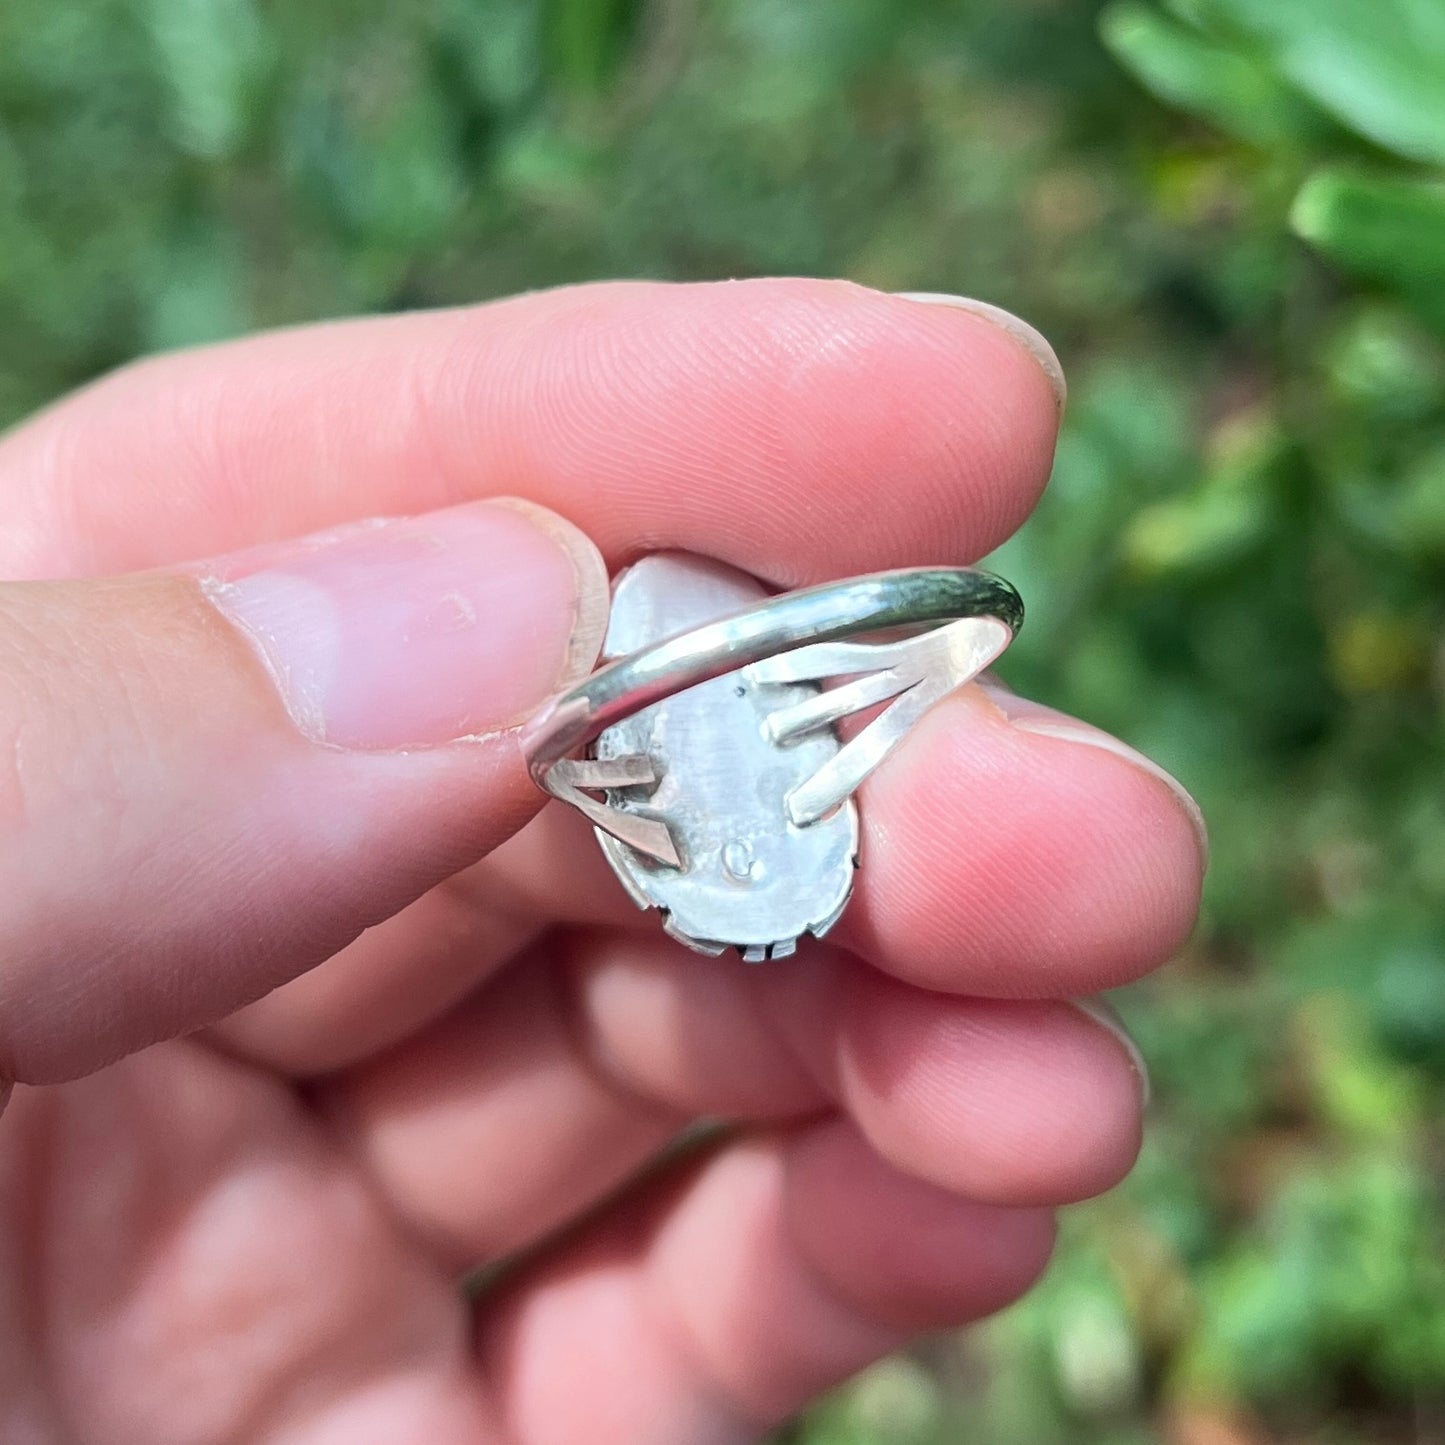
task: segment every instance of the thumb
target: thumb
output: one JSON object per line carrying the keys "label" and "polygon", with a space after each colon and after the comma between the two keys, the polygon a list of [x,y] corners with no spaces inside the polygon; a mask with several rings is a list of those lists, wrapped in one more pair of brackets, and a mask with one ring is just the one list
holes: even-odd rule
{"label": "thumb", "polygon": [[91,1071],[123,1054],[215,1019],[320,961],[513,832],[538,806],[511,724],[591,667],[605,628],[608,578],[597,550],[573,525],[526,502],[467,504],[416,518],[369,521],[310,538],[265,546],[177,573],[148,573],[103,582],[0,583],[0,934],[0,1081],[50,1082]]}

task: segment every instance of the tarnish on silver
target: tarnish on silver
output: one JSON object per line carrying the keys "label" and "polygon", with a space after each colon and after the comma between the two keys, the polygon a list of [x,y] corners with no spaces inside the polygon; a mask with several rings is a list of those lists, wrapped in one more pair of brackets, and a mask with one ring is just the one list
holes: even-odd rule
{"label": "tarnish on silver", "polygon": [[[860,831],[852,794],[931,706],[985,669],[1009,644],[1023,619],[1019,596],[1005,581],[972,569],[915,569],[875,574],[771,598],[758,580],[718,563],[678,552],[643,558],[616,580],[602,668],[543,708],[525,728],[523,742],[535,782],[591,819],[606,857],[636,904],[661,909],[668,932],[696,950],[715,955],[735,946],[749,962],[788,955],[804,932],[820,936],[839,918],[851,891]],[[845,743],[836,728],[848,716],[882,706],[882,710]],[[849,640],[887,631],[887,640]]]}

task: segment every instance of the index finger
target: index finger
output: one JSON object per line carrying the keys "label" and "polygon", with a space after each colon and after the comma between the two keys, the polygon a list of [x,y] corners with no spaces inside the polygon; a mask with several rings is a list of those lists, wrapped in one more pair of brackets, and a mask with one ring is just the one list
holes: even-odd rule
{"label": "index finger", "polygon": [[491,494],[529,497],[578,523],[616,566],[645,551],[674,547],[715,556],[786,587],[885,566],[974,559],[1005,539],[1030,511],[1050,471],[1063,378],[1042,337],[1006,314],[952,297],[937,305],[833,281],[782,279],[706,284],[611,283],[535,293],[491,305],[308,327],[153,359],[128,367],[53,407],[0,442],[0,476],[7,493],[7,535],[0,542],[0,571],[19,577],[105,573],[161,565],[377,514],[416,513]]}

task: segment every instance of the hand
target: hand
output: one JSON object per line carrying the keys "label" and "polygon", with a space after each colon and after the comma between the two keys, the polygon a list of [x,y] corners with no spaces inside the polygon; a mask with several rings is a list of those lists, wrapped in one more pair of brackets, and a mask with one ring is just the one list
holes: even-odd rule
{"label": "hand", "polygon": [[[1025,1290],[1050,1252],[1053,1206],[1107,1189],[1133,1162],[1140,1130],[1141,1070],[1117,1028],[1065,1000],[1135,978],[1170,954],[1192,925],[1203,861],[1196,814],[1175,784],[1120,743],[1038,706],[972,686],[941,705],[866,786],[859,893],[828,944],[761,968],[686,954],[626,902],[579,819],[538,803],[508,725],[592,665],[605,623],[607,566],[664,546],[712,554],[785,587],[892,565],[967,561],[1002,541],[1031,509],[1049,470],[1060,403],[1036,337],[977,311],[808,280],[699,286],[610,285],[536,294],[494,306],[311,328],[141,363],[64,402],[0,443],[7,576],[0,604],[0,1076],[19,1082],[0,1127],[0,1437],[15,1442],[324,1445],[746,1440],[917,1331],[977,1318]],[[738,1121],[729,1140],[616,1192],[697,1117]],[[458,1275],[521,1252],[473,1310]]]}

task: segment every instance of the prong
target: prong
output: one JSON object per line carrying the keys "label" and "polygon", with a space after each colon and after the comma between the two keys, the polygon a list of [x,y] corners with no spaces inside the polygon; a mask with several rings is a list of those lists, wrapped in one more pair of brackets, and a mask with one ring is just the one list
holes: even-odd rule
{"label": "prong", "polygon": [[890,671],[865,675],[839,687],[818,693],[802,701],[774,711],[767,718],[766,729],[771,741],[784,743],[804,733],[838,721],[851,714],[895,696],[912,683]]}
{"label": "prong", "polygon": [[[878,645],[878,657],[892,662],[886,671],[863,677],[782,711],[768,721],[776,739],[792,734],[800,721],[835,720],[892,697],[897,699],[816,772],[792,790],[785,801],[788,818],[796,826],[803,827],[818,821],[858,788],[932,705],[976,676],[1004,650],[1011,636],[1007,628],[995,618],[966,619],[898,643]],[[849,644],[855,653],[868,651],[867,644]]]}
{"label": "prong", "polygon": [[554,770],[566,768],[566,780],[571,786],[590,791],[600,791],[638,785],[655,784],[659,779],[651,758],[644,754],[630,754],[613,758],[565,760],[556,764]]}
{"label": "prong", "polygon": [[749,665],[741,671],[749,681],[770,684],[810,681],[874,671],[886,664],[879,657],[879,644],[832,642],[801,646]]}
{"label": "prong", "polygon": [[670,911],[663,910],[664,931],[675,939],[695,951],[711,957],[719,957],[728,950],[728,944],[711,940],[695,938],[677,926]]}
{"label": "prong", "polygon": [[605,832],[639,852],[671,867],[681,869],[682,861],[669,828],[663,821],[613,807],[589,795],[585,789],[600,789],[658,782],[656,771],[650,759],[640,754],[606,760],[561,759],[550,768],[545,779],[546,791],[574,807]]}

